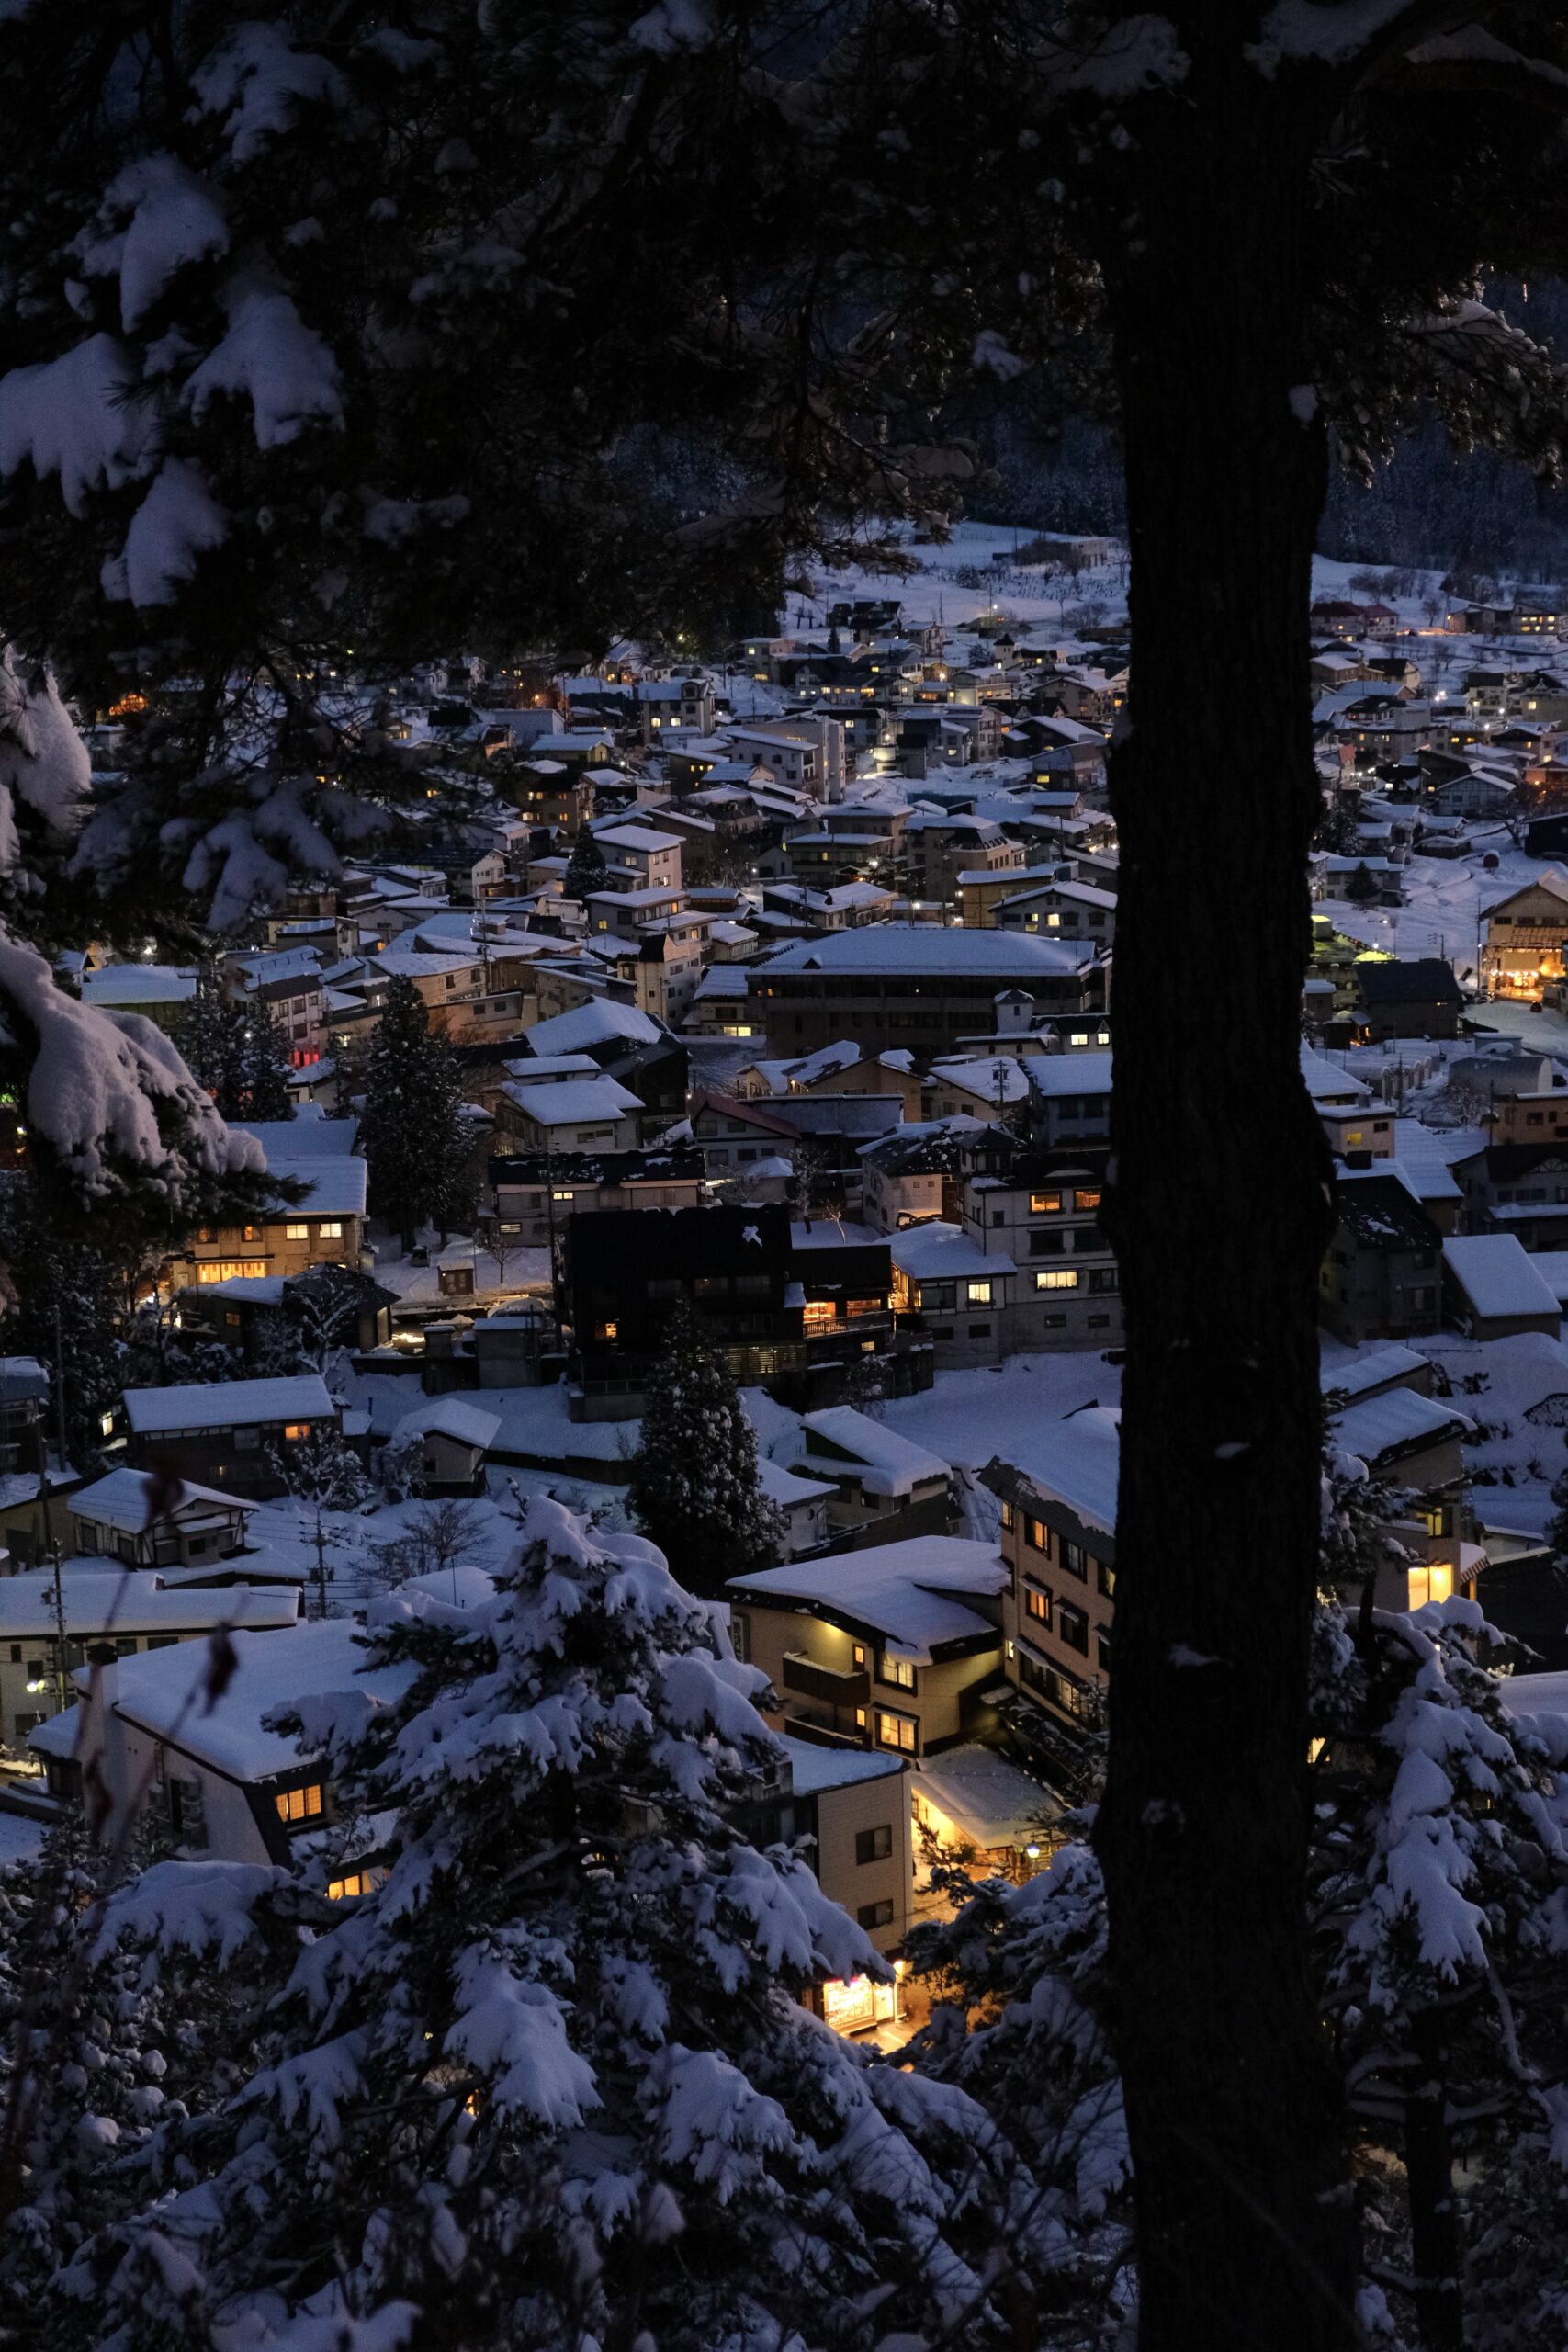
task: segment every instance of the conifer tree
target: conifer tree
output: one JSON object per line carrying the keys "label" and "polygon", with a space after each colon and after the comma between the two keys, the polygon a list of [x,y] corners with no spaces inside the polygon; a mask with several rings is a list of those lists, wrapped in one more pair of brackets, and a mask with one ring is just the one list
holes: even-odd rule
{"label": "conifer tree", "polygon": [[178,1023],[177,1041],[187,1068],[209,1093],[219,1113],[224,1119],[288,1119],[294,1114],[286,1081],[288,1057],[266,1007],[227,998],[211,968],[198,974],[196,994]]}
{"label": "conifer tree", "polygon": [[[813,2018],[798,1997],[818,1979],[886,1967],[795,1851],[750,1845],[734,1820],[777,1766],[779,1750],[750,1702],[762,1678],[713,1654],[707,1618],[638,1537],[593,1538],[558,1503],[536,1499],[492,1599],[466,1611],[410,1592],[374,1604],[366,1642],[381,1703],[358,1690],[301,1706],[299,1731],[332,1779],[341,1816],[390,1818],[372,1890],[330,1907],[270,2004],[276,2046],[241,2096],[170,2144],[185,2169],[177,2192],[92,2250],[105,2290],[95,2328],[127,2352],[205,2341],[214,2318],[248,2339],[515,2351],[657,2343],[662,2352],[807,2344],[856,2352],[909,2332],[987,2346],[1004,2340],[981,2264],[1007,2217],[1008,2151],[969,2098],[873,2061]],[[111,1902],[105,1938],[241,1961],[283,1899],[298,1917],[310,1894],[264,1868],[164,1862]],[[343,1867],[327,1852],[310,1868],[321,1885]]]}
{"label": "conifer tree", "polygon": [[468,1159],[468,1139],[455,1069],[446,1042],[431,1034],[427,1010],[412,979],[394,976],[367,1057],[361,1134],[368,1164],[370,1205],[400,1236],[406,1255],[423,1222],[449,1222],[459,1204],[461,1178]]}
{"label": "conifer tree", "polygon": [[607,888],[608,871],[603,849],[590,828],[584,825],[575,836],[563,878],[562,888],[564,897],[581,902],[592,892]]}
{"label": "conifer tree", "polygon": [[688,1302],[682,1300],[668,1318],[661,1351],[649,1375],[639,1445],[633,1464],[627,1497],[643,1528],[674,1563],[690,1590],[719,1596],[728,1578],[777,1558],[781,1540],[778,1515],[762,1494],[758,1473],[756,1437],[723,1358]]}

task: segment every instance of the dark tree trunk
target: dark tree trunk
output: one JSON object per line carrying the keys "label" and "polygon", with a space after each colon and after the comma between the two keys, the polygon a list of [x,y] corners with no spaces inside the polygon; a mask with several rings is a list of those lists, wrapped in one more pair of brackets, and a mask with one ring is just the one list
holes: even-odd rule
{"label": "dark tree trunk", "polygon": [[1310,752],[1307,621],[1311,553],[1325,486],[1325,436],[1301,397],[1310,131],[1276,85],[1242,66],[1200,60],[1129,165],[1139,191],[1107,248],[1126,456],[1134,660],[1131,732],[1112,761],[1122,866],[1114,979],[1114,1163],[1110,1211],[1127,1314],[1110,1769],[1098,1835],[1109,1889],[1118,2032],[1136,2182],[1143,2352],[1331,2352],[1353,2343],[1354,2244],[1339,2086],[1309,1991],[1304,1917],[1308,1652],[1320,1521],[1316,1276],[1327,1238],[1330,1159],[1299,1075],[1301,991],[1310,934],[1305,855],[1320,803]]}
{"label": "dark tree trunk", "polygon": [[1427,2352],[1461,2352],[1464,2337],[1461,2281],[1461,2243],[1453,2184],[1453,2156],[1442,2055],[1442,2035],[1438,2016],[1429,2010],[1412,2019],[1412,2042],[1419,2065],[1405,2096],[1405,2160],[1415,2285],[1413,2297],[1422,2342]]}

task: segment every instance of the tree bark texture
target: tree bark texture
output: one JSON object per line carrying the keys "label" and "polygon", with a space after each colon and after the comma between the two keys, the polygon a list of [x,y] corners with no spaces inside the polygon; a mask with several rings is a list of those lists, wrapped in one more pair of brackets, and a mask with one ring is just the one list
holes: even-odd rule
{"label": "tree bark texture", "polygon": [[1106,250],[1125,444],[1134,657],[1130,733],[1111,763],[1122,863],[1114,989],[1114,1153],[1110,1216],[1127,1306],[1110,1779],[1097,1832],[1108,1883],[1119,2043],[1135,2174],[1142,2304],[1140,2352],[1332,2352],[1354,2343],[1354,2242],[1341,2090],[1309,1988],[1304,1917],[1308,1653],[1321,1518],[1316,1277],[1330,1229],[1331,1160],[1299,1075],[1301,989],[1311,933],[1305,858],[1320,799],[1311,756],[1307,649],[1311,554],[1327,479],[1325,435],[1303,394],[1304,231],[1313,130],[1276,85],[1241,65],[1239,42],[1160,108],[1133,167],[1137,198]]}

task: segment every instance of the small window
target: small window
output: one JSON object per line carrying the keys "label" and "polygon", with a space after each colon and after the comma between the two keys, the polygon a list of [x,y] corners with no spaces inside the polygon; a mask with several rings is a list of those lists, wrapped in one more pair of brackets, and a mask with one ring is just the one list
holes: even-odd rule
{"label": "small window", "polygon": [[883,1652],[878,1655],[877,1677],[882,1683],[910,1691],[917,1689],[916,1668],[911,1661]]}
{"label": "small window", "polygon": [[1025,1584],[1022,1596],[1024,1613],[1029,1620],[1038,1626],[1048,1628],[1051,1623],[1052,1605],[1051,1595],[1042,1588],[1030,1584]]}
{"label": "small window", "polygon": [[730,1614],[730,1639],[735,1657],[741,1663],[750,1663],[751,1651],[750,1617],[746,1612],[732,1609]]}
{"label": "small window", "polygon": [[1000,1524],[1004,1532],[1011,1532],[1016,1524],[1016,1508],[1010,1501],[1003,1500],[1000,1505]]}
{"label": "small window", "polygon": [[1031,1192],[1029,1204],[1030,1215],[1043,1215],[1059,1213],[1062,1207],[1062,1194],[1058,1192]]}
{"label": "small window", "polygon": [[857,1910],[857,1922],[863,1929],[875,1929],[891,1926],[894,1917],[894,1905],[891,1899],[886,1899],[861,1906]]}
{"label": "small window", "polygon": [[372,1892],[372,1881],[368,1871],[357,1871],[329,1883],[326,1891],[329,1899],[334,1901],[355,1898]]}
{"label": "small window", "polygon": [[1029,1518],[1026,1521],[1026,1542],[1031,1548],[1048,1557],[1050,1554],[1050,1532],[1043,1521],[1037,1518]]}
{"label": "small window", "polygon": [[883,1747],[908,1754],[914,1754],[917,1749],[917,1724],[913,1718],[880,1709],[876,1716],[876,1732],[878,1743]]}
{"label": "small window", "polygon": [[972,1306],[991,1305],[993,1300],[993,1285],[991,1280],[970,1281],[967,1285],[967,1302]]}
{"label": "small window", "polygon": [[857,1831],[855,1840],[855,1858],[857,1865],[863,1865],[888,1859],[892,1851],[892,1828],[890,1824]]}
{"label": "small window", "polygon": [[322,1789],[321,1783],[310,1785],[276,1793],[276,1804],[278,1816],[286,1825],[294,1826],[321,1816],[322,1810]]}
{"label": "small window", "polygon": [[310,1423],[301,1422],[285,1425],[283,1434],[286,1442],[299,1442],[308,1438],[310,1432]]}
{"label": "small window", "polygon": [[1063,1291],[1076,1289],[1078,1283],[1078,1272],[1077,1269],[1049,1269],[1036,1271],[1034,1277],[1035,1293]]}
{"label": "small window", "polygon": [[325,1239],[342,1239],[344,1233],[344,1226],[342,1220],[331,1220],[319,1223],[316,1229],[319,1238]]}
{"label": "small window", "polygon": [[302,1222],[287,1223],[285,1229],[286,1239],[296,1242],[308,1241],[310,1235],[310,1226]]}
{"label": "small window", "polygon": [[1056,1634],[1063,1644],[1086,1657],[1089,1653],[1089,1621],[1085,1612],[1072,1604],[1059,1601],[1056,1605]]}
{"label": "small window", "polygon": [[1097,1584],[1099,1591],[1107,1598],[1114,1598],[1116,1577],[1114,1566],[1101,1559],[1097,1561]]}

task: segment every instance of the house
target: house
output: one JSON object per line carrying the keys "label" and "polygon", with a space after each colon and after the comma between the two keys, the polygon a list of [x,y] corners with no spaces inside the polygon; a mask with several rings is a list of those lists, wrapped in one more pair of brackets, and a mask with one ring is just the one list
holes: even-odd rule
{"label": "house", "polygon": [[797,1219],[791,1224],[789,1268],[793,1295],[798,1293],[807,1352],[806,1379],[791,1396],[804,1408],[825,1407],[840,1395],[851,1368],[869,1358],[876,1364],[885,1396],[906,1395],[931,1386],[934,1364],[930,1346],[896,1329],[890,1247],[886,1237],[837,1217]]}
{"label": "house", "polygon": [[[644,1107],[638,1097],[604,1073],[558,1079],[542,1073],[531,1080],[519,1075],[502,1087],[497,1105],[497,1126],[502,1138],[523,1153],[551,1151],[580,1153],[604,1148],[615,1152],[626,1152],[637,1144],[638,1117]],[[526,1063],[515,1066],[521,1073],[529,1068]]]}
{"label": "house", "polygon": [[995,1546],[966,1539],[928,1535],[751,1573],[730,1580],[731,1634],[737,1655],[769,1674],[775,1704],[763,1710],[773,1728],[817,1744],[871,1748],[915,1758],[961,1744],[976,1723],[979,1693],[996,1673],[1003,1650],[998,1605],[1008,1575]]}
{"label": "house", "polygon": [[1454,1163],[1454,1173],[1464,1193],[1467,1226],[1472,1233],[1511,1233],[1528,1252],[1568,1248],[1568,1138],[1562,1141],[1495,1142]]}
{"label": "house", "polygon": [[45,1418],[51,1393],[51,1377],[43,1365],[34,1357],[0,1357],[0,1477],[40,1470],[46,1453]]}
{"label": "house", "polygon": [[1030,1079],[1021,1060],[1001,1053],[995,1055],[932,1061],[924,1086],[924,1109],[933,1121],[965,1116],[984,1123],[1021,1114],[1031,1099]]}
{"label": "house", "polygon": [[[249,1221],[234,1227],[202,1227],[188,1234],[168,1262],[168,1279],[175,1287],[213,1288],[238,1280],[291,1278],[324,1263],[357,1270],[365,1254],[364,1231],[367,1212],[367,1165],[353,1149],[355,1122],[310,1118],[302,1112],[299,1122],[267,1123],[279,1128],[301,1127],[298,1155],[267,1145],[267,1174],[299,1191],[299,1198],[270,1209],[258,1209]],[[315,1148],[333,1129],[347,1138],[344,1149],[318,1153]]]}
{"label": "house", "polygon": [[787,1469],[761,1453],[758,1459],[758,1476],[764,1498],[779,1516],[784,1532],[781,1549],[785,1558],[794,1558],[823,1549],[830,1537],[829,1510],[836,1489],[831,1482]]}
{"label": "house", "polygon": [[1442,958],[1359,959],[1353,968],[1361,1013],[1371,1043],[1393,1038],[1456,1038],[1464,1001],[1451,965]]}
{"label": "house", "polygon": [[751,1384],[806,1374],[802,1289],[791,1277],[789,1216],[781,1205],[677,1209],[655,1216],[624,1212],[575,1214],[567,1230],[565,1289],[572,1331],[572,1417],[591,1420],[626,1419],[640,1414],[647,1374],[662,1344],[665,1322],[678,1299],[691,1304],[738,1383]]}
{"label": "house", "polygon": [[1114,1408],[1092,1406],[1040,1428],[987,1465],[981,1477],[1001,1500],[1001,1550],[1009,1573],[1003,1604],[1007,1676],[1026,1705],[1041,1712],[1054,1728],[1077,1734],[1100,1726],[1111,1668],[1115,1583],[1120,1415]]}
{"label": "house", "polygon": [[165,1032],[176,1030],[197,993],[196,969],[137,962],[103,965],[80,976],[79,990],[83,1003],[101,1010],[133,1012],[150,1020]]}
{"label": "house", "polygon": [[841,798],[849,767],[842,724],[824,712],[784,721],[760,721],[725,729],[728,757],[749,759],[754,766],[765,767],[783,786],[819,802],[836,802]]}
{"label": "house", "polygon": [[207,1637],[221,1627],[280,1628],[294,1624],[299,1610],[299,1589],[292,1586],[264,1590],[239,1584],[218,1589],[185,1582],[171,1589],[160,1574],[69,1568],[60,1580],[65,1639],[62,1649],[53,1573],[40,1570],[0,1577],[0,1743],[21,1749],[36,1727],[71,1704],[71,1679],[85,1664],[89,1648],[101,1642],[124,1658],[198,1642],[203,1648],[186,1651],[175,1670],[186,1691],[201,1685]]}
{"label": "house", "polygon": [[1450,1318],[1472,1340],[1487,1340],[1538,1330],[1555,1340],[1561,1336],[1562,1312],[1555,1294],[1514,1234],[1452,1236],[1442,1244],[1445,1304]]}
{"label": "house", "polygon": [[[85,1763],[95,1758],[111,1803],[110,1826],[144,1808],[180,1849],[231,1862],[310,1868],[314,1835],[337,1820],[332,1780],[321,1759],[303,1758],[292,1736],[266,1727],[274,1712],[335,1692],[356,1692],[371,1709],[400,1697],[419,1671],[412,1661],[367,1668],[358,1625],[351,1619],[326,1619],[270,1631],[239,1630],[231,1635],[232,1667],[220,1690],[203,1686],[203,1659],[176,1650],[118,1657],[92,1677],[77,1674],[73,1704],[59,1722],[33,1736],[32,1746],[44,1757],[51,1792],[65,1799],[79,1793]],[[333,1897],[362,1893],[369,1882],[353,1872],[324,1886]],[[182,1592],[184,1602],[204,1597]]]}
{"label": "house", "polygon": [[1086,1012],[1104,1004],[1106,966],[1089,944],[984,930],[888,922],[784,946],[749,970],[750,1009],[761,1012],[773,1055],[804,1054],[841,1038],[852,1038],[868,1052],[903,1046],[922,1057],[952,1052],[970,1034],[989,1030],[998,994],[1016,988],[1032,996],[1036,1013]]}
{"label": "house", "polygon": [[1568,879],[1553,866],[1529,884],[1481,910],[1481,978],[1487,994],[1540,1000],[1545,980],[1561,981],[1564,976],[1564,948],[1568,942]]}
{"label": "house", "polygon": [[1099,1219],[1106,1185],[1109,1149],[1066,1143],[1054,1147],[1017,1146],[995,1129],[977,1145],[961,1187],[958,1222],[981,1252],[1001,1251],[1019,1270],[1006,1313],[1005,1351],[1101,1348],[1120,1343],[1123,1328],[1120,1276],[1111,1245]]}
{"label": "house", "polygon": [[989,919],[996,927],[1036,933],[1045,936],[1088,940],[1099,947],[1108,947],[1113,943],[1117,903],[1116,893],[1085,882],[1055,878],[992,901]]}
{"label": "house", "polygon": [[592,836],[605,858],[612,880],[631,890],[652,890],[665,897],[681,894],[682,876],[682,842],[680,837],[649,826],[614,820],[594,823]]}
{"label": "house", "polygon": [[1010,1314],[1020,1283],[1019,1270],[1008,1253],[991,1250],[961,1227],[935,1220],[909,1227],[892,1237],[895,1304],[901,1316],[918,1317],[913,1328],[931,1339],[940,1366],[1001,1362],[1010,1351],[1012,1323]]}
{"label": "house", "polygon": [[1356,1343],[1433,1332],[1438,1328],[1442,1298],[1441,1254],[1445,1241],[1437,1225],[1396,1176],[1373,1172],[1338,1189],[1337,1227],[1319,1272],[1318,1319],[1340,1340]]}
{"label": "house", "polygon": [[319,1375],[311,1374],[269,1379],[127,1389],[123,1398],[130,1464],[261,1500],[287,1492],[287,1479],[278,1464],[314,1430],[339,1430],[342,1411]]}
{"label": "house", "polygon": [[471,1496],[484,1492],[484,1460],[501,1431],[501,1417],[454,1394],[430,1397],[394,1422],[389,1442],[395,1447],[417,1444],[420,1484],[426,1495]]}
{"label": "house", "polygon": [[1378,1393],[1354,1398],[1337,1414],[1331,1425],[1335,1451],[1362,1462],[1371,1478],[1391,1487],[1401,1500],[1382,1532],[1389,1539],[1377,1568],[1374,1595],[1377,1605],[1404,1611],[1456,1594],[1473,1599],[1477,1574],[1486,1564],[1468,1503],[1462,1442],[1475,1434],[1475,1424],[1461,1413],[1399,1382]]}
{"label": "house", "polygon": [[1394,1111],[1376,1105],[1371,1090],[1364,1082],[1304,1046],[1300,1057],[1303,1079],[1331,1148],[1338,1159],[1353,1152],[1381,1159],[1392,1157],[1394,1149]]}
{"label": "house", "polygon": [[120,1466],[73,1494],[69,1505],[73,1551],[87,1555],[107,1555],[137,1568],[213,1567],[244,1550],[248,1520],[254,1506],[230,1493],[152,1476]]}
{"label": "house", "polygon": [[863,1219],[873,1229],[890,1234],[932,1219],[956,1220],[964,1151],[977,1133],[976,1123],[965,1117],[901,1125],[889,1136],[861,1148]]}
{"label": "house", "polygon": [[655,1210],[698,1207],[707,1193],[707,1181],[703,1152],[686,1146],[664,1149],[589,1153],[504,1154],[491,1159],[488,1170],[500,1237],[513,1247],[547,1246],[575,1213],[600,1210]]}
{"label": "house", "polygon": [[[790,1736],[784,1741],[787,1763],[788,1817],[771,1824],[773,1833],[791,1842],[799,1838],[824,1893],[849,1911],[881,1952],[891,1955],[901,1946],[910,1923],[913,1874],[909,1760],[894,1751],[840,1748]],[[809,2004],[837,2032],[851,2033],[896,2019],[901,2012],[900,1981],[882,1985],[864,1976],[847,1981],[832,1979],[815,1990]]]}
{"label": "house", "polygon": [[953,1525],[952,1478],[948,1463],[863,1411],[842,1406],[802,1416],[803,1450],[795,1464],[796,1472],[815,1479],[830,1481],[829,1527],[836,1535],[853,1537],[858,1544],[898,1541],[916,1534],[950,1532]]}
{"label": "house", "polygon": [[1052,1146],[1109,1140],[1113,1058],[1109,1051],[1092,1048],[1070,1054],[1031,1055],[1024,1063],[1031,1089],[1032,1128],[1039,1141]]}

